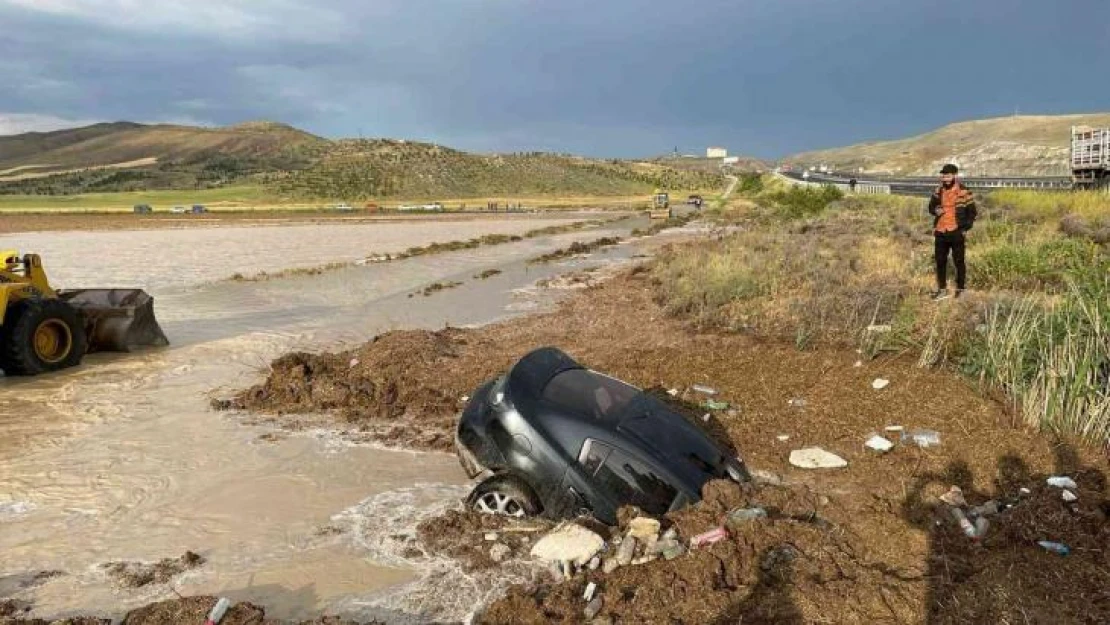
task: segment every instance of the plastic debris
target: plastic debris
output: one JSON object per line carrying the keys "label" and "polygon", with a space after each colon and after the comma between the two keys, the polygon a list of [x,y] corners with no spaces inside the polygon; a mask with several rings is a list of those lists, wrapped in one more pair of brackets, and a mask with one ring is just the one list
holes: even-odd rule
{"label": "plastic debris", "polygon": [[695,392],[713,396],[718,394],[717,390],[711,387],[696,384],[691,387]]}
{"label": "plastic debris", "polygon": [[873,434],[864,444],[867,448],[880,452],[886,452],[893,448],[893,443],[887,439],[877,434]]}
{"label": "plastic debris", "polygon": [[951,486],[949,491],[939,497],[940,500],[950,506],[962,507],[967,505],[967,504],[961,489],[957,486]]}
{"label": "plastic debris", "polygon": [[662,540],[676,540],[678,535],[677,530],[673,527],[665,531],[662,536]]}
{"label": "plastic debris", "polygon": [[867,327],[867,332],[874,332],[883,333],[892,331],[892,326],[888,324],[872,324]]}
{"label": "plastic debris", "polygon": [[685,548],[682,544],[675,540],[660,542],[663,545],[661,553],[665,560],[671,561],[685,553]]}
{"label": "plastic debris", "polygon": [[601,558],[597,556],[593,557],[588,564],[588,568],[591,570],[597,570],[601,565]]}
{"label": "plastic debris", "polygon": [[1070,553],[1070,548],[1066,545],[1061,543],[1049,541],[1038,541],[1038,545],[1047,550],[1065,557]]}
{"label": "plastic debris", "polygon": [[1062,499],[1066,502],[1074,502],[1078,500],[1078,496],[1071,491],[1066,489],[1062,491]]}
{"label": "plastic debris", "polygon": [[484,539],[487,541],[494,541],[498,540],[498,534],[496,533],[491,532],[484,535]]}
{"label": "plastic debris", "polygon": [[976,528],[968,519],[962,510],[956,507],[950,508],[950,513],[957,522],[964,534],[971,539],[978,539],[978,534]]}
{"label": "plastic debris", "polygon": [[807,403],[805,399],[797,398],[788,400],[788,405],[794,407],[804,407]]}
{"label": "plastic debris", "polygon": [[908,441],[920,447],[925,448],[933,446],[940,445],[940,433],[933,430],[928,430],[917,429],[903,433],[903,441]]}
{"label": "plastic debris", "polygon": [[889,425],[883,429],[888,433],[901,435],[905,430],[904,426],[898,425]]}
{"label": "plastic debris", "polygon": [[672,388],[667,391],[668,395],[672,397],[678,396],[679,392],[677,389]]}
{"label": "plastic debris", "polygon": [[709,421],[711,417],[710,413],[705,413],[702,418],[703,422],[707,422]]}
{"label": "plastic debris", "polygon": [[976,516],[990,516],[998,513],[999,509],[999,503],[994,500],[989,500],[983,504],[970,508],[969,513]]}
{"label": "plastic debris", "polygon": [[629,522],[629,535],[637,539],[645,541],[652,537],[657,537],[660,530],[660,522],[654,518],[641,516],[633,519]]}
{"label": "plastic debris", "polygon": [[1028,495],[1031,494],[1031,490],[1027,488],[1023,487],[1019,489],[1020,494],[1024,495]]}
{"label": "plastic debris", "polygon": [[599,614],[602,608],[602,597],[596,597],[589,602],[585,609],[584,614],[585,618],[587,621],[591,620]]}
{"label": "plastic debris", "polygon": [[881,378],[876,378],[872,383],[872,387],[876,390],[880,390],[886,387],[890,384],[889,380]]}
{"label": "plastic debris", "polygon": [[360,362],[361,361],[357,358],[352,358],[349,363],[349,367],[353,368],[353,367],[357,366]]}
{"label": "plastic debris", "polygon": [[1047,478],[1047,485],[1055,487],[1069,489],[1077,489],[1078,487],[1072,478],[1064,476],[1055,476]]}
{"label": "plastic debris", "polygon": [[691,547],[695,548],[715,543],[725,539],[728,535],[727,530],[723,527],[718,527],[698,535],[691,538]]}
{"label": "plastic debris", "polygon": [[217,602],[211,610],[206,618],[205,625],[218,625],[226,613],[230,606],[230,599],[221,596]]}
{"label": "plastic debris", "polygon": [[470,397],[465,395],[461,397],[460,400],[465,403],[465,402],[469,401]]}
{"label": "plastic debris", "polygon": [[616,560],[619,566],[626,566],[631,563],[635,553],[636,545],[636,539],[629,535],[624,538],[617,551]]}
{"label": "plastic debris", "polygon": [[974,523],[977,538],[980,539],[985,535],[988,529],[990,524],[989,520],[985,517],[978,517]]}
{"label": "plastic debris", "polygon": [[588,602],[592,600],[596,591],[597,587],[596,583],[593,582],[589,582],[585,589],[584,593],[583,598]]}
{"label": "plastic debris", "polygon": [[777,440],[781,442],[785,442],[789,440],[790,439],[790,435],[784,434],[776,436]]}
{"label": "plastic debris", "polygon": [[735,531],[741,526],[752,521],[763,518],[767,518],[768,515],[765,509],[758,507],[753,507],[749,508],[740,508],[732,510],[727,514],[725,524],[728,529]]}
{"label": "plastic debris", "polygon": [[814,447],[791,451],[789,459],[790,464],[796,467],[810,469],[833,468],[842,468],[848,466],[847,461],[840,457],[830,452],[824,450],[818,447]]}
{"label": "plastic debris", "polygon": [[705,408],[712,410],[724,410],[729,408],[729,402],[718,401],[711,399],[707,399],[705,403],[703,404]]}

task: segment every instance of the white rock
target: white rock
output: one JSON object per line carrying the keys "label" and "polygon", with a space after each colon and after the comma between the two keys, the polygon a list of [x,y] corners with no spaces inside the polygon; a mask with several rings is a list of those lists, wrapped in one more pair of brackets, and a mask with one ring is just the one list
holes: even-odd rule
{"label": "white rock", "polygon": [[782,477],[775,473],[767,470],[757,469],[750,471],[752,478],[755,483],[779,486],[784,483]]}
{"label": "white rock", "polygon": [[583,599],[588,602],[592,600],[596,591],[597,587],[596,583],[592,582],[589,582],[584,592]]}
{"label": "white rock", "polygon": [[492,533],[486,533],[483,538],[487,541],[495,541],[499,538],[497,533],[490,532]]}
{"label": "white rock", "polygon": [[786,434],[782,435],[779,435],[776,437],[778,441],[782,442],[786,442],[790,439],[790,435],[784,435]]}
{"label": "white rock", "polygon": [[801,468],[811,469],[830,468],[842,468],[848,465],[847,461],[840,457],[832,453],[817,447],[813,447],[791,451],[789,462],[794,466]]}
{"label": "white rock", "polygon": [[886,452],[893,448],[893,443],[887,439],[876,434],[871,437],[865,442],[865,446],[870,449],[880,452]]}
{"label": "white rock", "polygon": [[859,368],[863,366],[863,365],[862,361],[858,360],[852,365],[856,368]]}
{"label": "white rock", "polygon": [[880,390],[886,387],[890,384],[890,381],[882,378],[878,378],[873,381],[872,386],[875,390]]}
{"label": "white rock", "polygon": [[360,362],[360,360],[356,358],[352,358],[349,363],[349,367],[353,368],[353,367],[357,366]]}
{"label": "white rock", "polygon": [[629,535],[644,541],[657,537],[660,530],[660,521],[649,517],[636,517],[629,522]]}
{"label": "white rock", "polygon": [[605,545],[603,538],[594,532],[576,524],[571,523],[556,528],[538,541],[531,549],[531,556],[550,562],[570,561],[578,566],[582,566],[589,562]]}
{"label": "white rock", "polygon": [[1062,497],[1065,502],[1073,502],[1078,500],[1078,496],[1073,493],[1069,490],[1062,490]]}
{"label": "white rock", "polygon": [[1054,487],[1070,489],[1076,489],[1077,485],[1072,478],[1064,476],[1055,476],[1047,478],[1047,484]]}

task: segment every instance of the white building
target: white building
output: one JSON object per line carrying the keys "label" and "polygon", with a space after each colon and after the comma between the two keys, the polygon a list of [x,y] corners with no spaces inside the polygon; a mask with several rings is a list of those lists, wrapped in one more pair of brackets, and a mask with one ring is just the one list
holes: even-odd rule
{"label": "white building", "polygon": [[706,150],[706,158],[724,158],[728,156],[727,148],[722,147],[708,147]]}

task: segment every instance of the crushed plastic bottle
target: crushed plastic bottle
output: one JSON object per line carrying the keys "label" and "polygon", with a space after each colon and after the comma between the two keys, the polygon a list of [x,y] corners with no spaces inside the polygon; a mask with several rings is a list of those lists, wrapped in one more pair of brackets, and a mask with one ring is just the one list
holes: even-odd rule
{"label": "crushed plastic bottle", "polygon": [[1047,550],[1065,557],[1070,553],[1070,548],[1066,545],[1061,543],[1049,541],[1038,541],[1038,545]]}
{"label": "crushed plastic bottle", "polygon": [[915,429],[903,433],[902,442],[910,442],[922,448],[926,448],[940,445],[940,433],[933,430]]}
{"label": "crushed plastic bottle", "polygon": [[964,513],[960,508],[952,507],[950,511],[952,515],[959,525],[964,534],[969,538],[976,540],[979,536],[976,527],[968,519]]}
{"label": "crushed plastic bottle", "polygon": [[711,396],[719,394],[717,390],[711,387],[706,386],[704,385],[696,384],[691,387],[693,391]]}

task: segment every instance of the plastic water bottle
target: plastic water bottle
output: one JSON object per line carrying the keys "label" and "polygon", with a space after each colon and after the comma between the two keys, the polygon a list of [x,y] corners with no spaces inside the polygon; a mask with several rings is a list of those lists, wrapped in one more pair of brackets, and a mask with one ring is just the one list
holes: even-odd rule
{"label": "plastic water bottle", "polygon": [[1038,545],[1047,550],[1065,557],[1070,553],[1070,549],[1068,546],[1061,543],[1049,541],[1038,541]]}
{"label": "plastic water bottle", "polygon": [[961,509],[953,506],[950,510],[952,515],[956,520],[964,534],[973,540],[978,538],[978,532],[976,528],[969,520]]}

